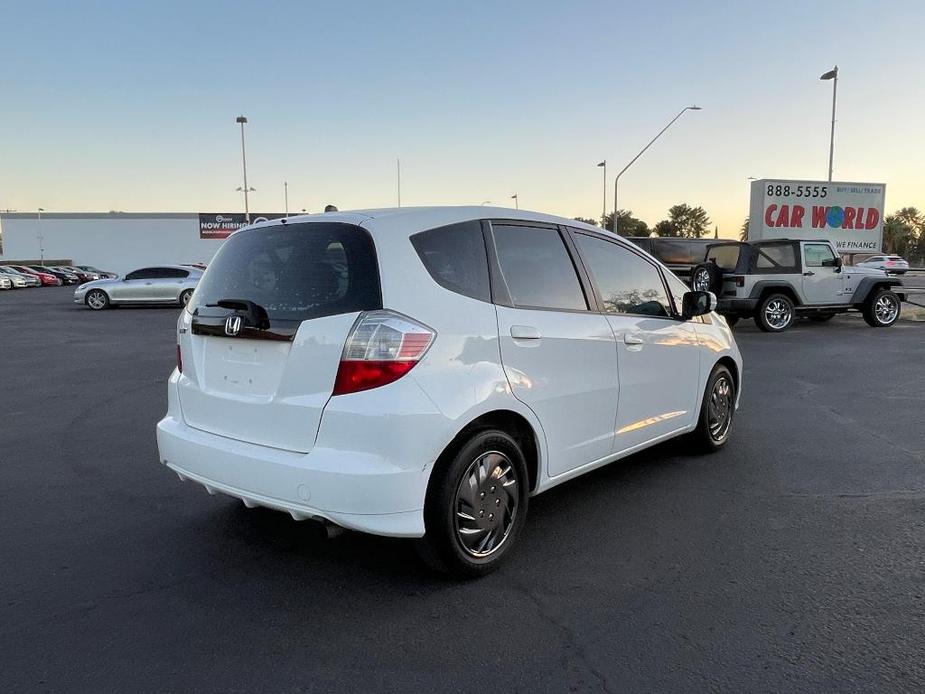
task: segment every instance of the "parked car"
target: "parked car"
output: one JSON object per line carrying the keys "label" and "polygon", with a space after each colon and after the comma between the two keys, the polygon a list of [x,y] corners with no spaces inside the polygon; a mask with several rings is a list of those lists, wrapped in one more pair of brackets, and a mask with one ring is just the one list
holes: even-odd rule
{"label": "parked car", "polygon": [[875,268],[891,274],[902,275],[909,271],[909,263],[899,255],[880,255],[868,258],[860,262],[856,263],[855,267]]}
{"label": "parked car", "polygon": [[0,265],[0,273],[4,276],[11,280],[13,288],[18,288],[37,287],[41,286],[41,280],[35,275],[20,272],[10,266],[4,266]]}
{"label": "parked car", "polygon": [[97,274],[99,279],[117,278],[119,274],[111,272],[99,270],[99,269],[92,266],[74,266],[78,269],[91,273]]}
{"label": "parked car", "polygon": [[688,281],[693,267],[704,261],[706,250],[710,244],[715,243],[715,239],[701,239],[666,237],[628,237],[627,240],[633,243],[657,258],[683,280]]}
{"label": "parked car", "polygon": [[0,273],[0,290],[10,290],[14,289],[12,280],[6,275]]}
{"label": "parked car", "polygon": [[466,207],[401,209],[297,217],[257,224],[233,234],[217,253],[177,324],[177,366],[169,380],[168,412],[157,427],[160,460],[183,478],[239,499],[248,507],[263,506],[369,533],[418,539],[422,556],[437,568],[468,577],[492,570],[514,545],[526,519],[529,496],[666,439],[689,433],[695,445],[714,451],[727,444],[740,391],[742,360],[727,323],[713,313],[715,296],[693,291],[655,259],[623,239],[575,221],[538,213]]}
{"label": "parked car", "polygon": [[72,266],[56,266],[56,269],[59,269],[63,271],[69,272],[77,276],[80,283],[83,283],[100,279],[102,279],[98,273],[89,271]]}
{"label": "parked car", "polygon": [[82,303],[94,310],[102,310],[114,305],[135,304],[175,304],[186,305],[202,275],[202,271],[192,268],[177,265],[142,268],[129,273],[122,278],[96,280],[79,286],[75,291],[74,303]]}
{"label": "parked car", "polygon": [[856,310],[862,313],[866,322],[873,327],[888,327],[898,320],[905,295],[902,281],[874,268],[845,266],[830,241],[780,239],[752,242],[716,242],[707,249],[707,260],[693,269],[691,285],[694,289],[714,292],[719,298],[718,310],[733,325],[739,318],[753,318],[762,331],[776,333],[788,329],[799,314],[820,322],[827,321],[839,313]]}
{"label": "parked car", "polygon": [[25,274],[29,274],[39,278],[42,286],[60,286],[65,282],[56,275],[52,273],[33,269],[31,266],[15,265],[11,265],[12,268]]}
{"label": "parked car", "polygon": [[75,274],[49,266],[39,265],[28,266],[38,272],[44,272],[53,275],[61,280],[62,284],[79,284],[79,278]]}

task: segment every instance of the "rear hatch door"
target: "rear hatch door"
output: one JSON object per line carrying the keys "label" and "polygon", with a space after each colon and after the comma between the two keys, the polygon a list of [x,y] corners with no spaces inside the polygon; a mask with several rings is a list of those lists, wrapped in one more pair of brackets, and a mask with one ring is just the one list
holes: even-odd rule
{"label": "rear hatch door", "polygon": [[382,308],[379,278],[374,246],[369,233],[356,225],[326,222],[301,222],[246,229],[230,237],[211,263],[181,319],[179,340],[183,370],[179,384],[180,404],[184,419],[189,426],[225,437],[291,451],[308,452],[314,443],[323,410],[331,394],[345,342],[360,312]]}

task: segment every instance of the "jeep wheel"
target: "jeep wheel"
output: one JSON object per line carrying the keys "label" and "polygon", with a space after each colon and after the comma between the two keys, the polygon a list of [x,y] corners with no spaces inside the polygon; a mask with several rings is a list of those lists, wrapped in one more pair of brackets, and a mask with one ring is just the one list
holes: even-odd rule
{"label": "jeep wheel", "polygon": [[715,263],[707,262],[695,266],[691,273],[691,288],[696,291],[709,291],[719,295],[722,288],[722,272]]}
{"label": "jeep wheel", "polygon": [[868,299],[862,310],[865,321],[872,327],[889,327],[898,320],[901,310],[901,303],[897,295],[888,289],[881,289],[875,291]]}
{"label": "jeep wheel", "polygon": [[776,333],[785,331],[792,325],[795,315],[793,301],[787,296],[783,294],[770,294],[761,303],[755,318],[756,324],[762,331]]}

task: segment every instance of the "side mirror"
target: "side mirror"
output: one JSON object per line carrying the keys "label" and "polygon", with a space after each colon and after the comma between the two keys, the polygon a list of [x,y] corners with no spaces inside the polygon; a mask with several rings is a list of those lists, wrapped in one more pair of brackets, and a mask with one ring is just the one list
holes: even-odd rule
{"label": "side mirror", "polygon": [[827,267],[833,267],[837,273],[842,268],[843,262],[842,257],[835,257],[835,258],[823,260],[822,262],[822,266]]}
{"label": "side mirror", "polygon": [[717,305],[717,301],[716,297],[712,292],[702,291],[689,291],[684,294],[682,298],[682,318],[688,320],[696,316],[708,314],[716,309]]}

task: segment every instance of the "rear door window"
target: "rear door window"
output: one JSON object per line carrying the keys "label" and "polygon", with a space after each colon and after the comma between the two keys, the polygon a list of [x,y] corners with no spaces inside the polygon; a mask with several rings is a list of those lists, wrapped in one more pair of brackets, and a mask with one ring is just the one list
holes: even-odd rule
{"label": "rear door window", "polygon": [[480,221],[471,221],[438,228],[419,233],[411,237],[411,241],[425,267],[433,279],[441,286],[453,292],[488,302],[490,301],[489,267]]}
{"label": "rear door window", "polygon": [[523,308],[543,308],[577,310],[587,310],[588,306],[574,265],[557,228],[496,223],[491,225],[500,269],[514,305]]}
{"label": "rear door window", "polygon": [[380,282],[375,249],[369,233],[358,226],[338,223],[308,222],[250,229],[233,234],[218,252],[200,282],[188,309],[197,316],[227,315],[228,309],[207,306],[223,299],[250,301],[263,308],[272,322],[297,322],[325,316],[382,308]]}

